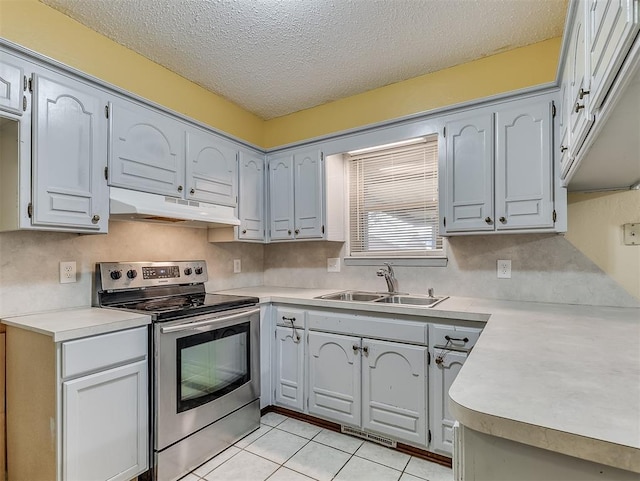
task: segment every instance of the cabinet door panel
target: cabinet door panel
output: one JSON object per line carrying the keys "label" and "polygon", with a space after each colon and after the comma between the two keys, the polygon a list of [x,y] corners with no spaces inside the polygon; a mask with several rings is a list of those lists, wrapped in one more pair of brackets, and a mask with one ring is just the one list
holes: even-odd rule
{"label": "cabinet door panel", "polygon": [[62,76],[47,77],[35,74],[35,88],[33,108],[34,119],[33,142],[33,225],[54,226],[106,233],[108,224],[108,197],[102,170],[106,167],[107,127],[103,103],[97,92],[85,85]]}
{"label": "cabinet door panel", "polygon": [[152,110],[124,100],[120,100],[111,106],[110,154],[109,185],[182,198],[185,172],[184,125],[177,121]]}
{"label": "cabinet door panel", "polygon": [[63,425],[67,428],[63,430],[62,450],[63,454],[62,467],[64,481],[85,481],[89,479],[96,479],[114,481],[128,481],[148,468],[147,369],[147,361],[145,360],[63,383]]}
{"label": "cabinet door panel", "polygon": [[[448,393],[451,386],[466,359],[465,353],[435,349],[430,371],[429,389],[430,393],[430,403],[432,438],[431,447],[433,451],[449,455],[453,454],[453,427],[455,420],[448,410]],[[441,354],[443,362],[434,362]]]}
{"label": "cabinet door panel", "polygon": [[236,182],[237,148],[232,144],[211,134],[193,130],[186,133],[187,155],[186,186],[186,197],[190,199],[222,205],[236,206]]}
{"label": "cabinet door panel", "polygon": [[250,240],[264,240],[264,200],[264,158],[256,154],[248,154],[244,152],[240,152],[239,158],[238,201],[238,215],[240,218],[240,226],[238,229],[238,238]]}
{"label": "cabinet door panel", "polygon": [[304,399],[304,344],[301,333],[294,334],[293,328],[282,327],[278,326],[276,330],[276,403],[295,409],[302,411],[304,407],[303,403]]}
{"label": "cabinet door panel", "polygon": [[612,83],[639,29],[638,20],[634,11],[635,0],[590,0],[588,18],[590,75],[591,75],[589,99],[590,108],[592,113],[601,106]]}
{"label": "cabinet door panel", "polygon": [[289,239],[294,239],[294,205],[293,184],[294,180],[293,167],[293,157],[289,155],[285,157],[273,158],[269,160],[269,177],[270,217],[270,238],[274,240]]}
{"label": "cabinet door panel", "polygon": [[[446,123],[446,144],[445,191],[444,208],[447,232],[493,230],[493,114],[483,114],[453,120]],[[491,218],[489,223],[485,218]]]}
{"label": "cabinet door panel", "polygon": [[361,359],[359,351],[361,338],[316,332],[309,332],[309,413],[318,415],[325,418],[354,426],[360,426],[361,418]]}
{"label": "cabinet door panel", "polygon": [[294,201],[295,213],[294,230],[296,238],[322,238],[322,205],[323,171],[320,150],[311,150],[305,152],[295,153],[294,158]]}
{"label": "cabinet door panel", "polygon": [[363,406],[362,423],[364,429],[390,435],[398,439],[420,444],[426,446],[426,414],[427,376],[426,372],[427,358],[427,348],[373,340],[363,339],[362,401]]}
{"label": "cabinet door panel", "polygon": [[24,71],[19,61],[14,57],[3,52],[0,61],[0,109],[19,114],[23,113],[22,104]]}
{"label": "cabinet door panel", "polygon": [[536,102],[523,105],[519,104],[509,109],[501,109],[496,115],[497,136],[496,161],[496,228],[500,230],[549,227],[553,227],[552,172],[552,125],[551,104]]}

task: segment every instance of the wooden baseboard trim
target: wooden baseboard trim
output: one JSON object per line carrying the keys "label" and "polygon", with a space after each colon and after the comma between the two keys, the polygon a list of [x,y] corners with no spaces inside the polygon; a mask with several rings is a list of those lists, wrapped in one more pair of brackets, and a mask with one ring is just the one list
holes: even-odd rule
{"label": "wooden baseboard trim", "polygon": [[[331,431],[341,432],[341,425],[336,423],[278,406],[271,405],[261,409],[261,414],[263,415],[270,412],[274,412],[318,426]],[[407,454],[450,468],[452,467],[452,459],[448,457],[434,453],[409,445],[398,442],[395,449],[400,452]]]}

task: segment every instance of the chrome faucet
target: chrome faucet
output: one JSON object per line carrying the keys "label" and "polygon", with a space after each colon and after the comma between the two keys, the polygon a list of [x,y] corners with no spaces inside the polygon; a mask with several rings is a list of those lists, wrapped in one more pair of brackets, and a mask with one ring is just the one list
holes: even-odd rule
{"label": "chrome faucet", "polygon": [[388,289],[389,293],[398,293],[398,282],[395,277],[393,269],[389,263],[385,262],[384,264],[387,268],[381,268],[376,272],[377,276],[382,277],[384,276]]}

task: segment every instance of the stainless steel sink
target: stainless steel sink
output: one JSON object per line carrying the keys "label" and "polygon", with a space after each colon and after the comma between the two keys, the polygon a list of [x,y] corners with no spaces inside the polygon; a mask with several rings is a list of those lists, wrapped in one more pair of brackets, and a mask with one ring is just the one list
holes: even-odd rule
{"label": "stainless steel sink", "polygon": [[390,295],[374,300],[374,302],[396,304],[428,307],[432,307],[448,298],[449,297],[433,297],[410,295]]}
{"label": "stainless steel sink", "polygon": [[330,300],[353,301],[362,301],[366,302],[375,301],[383,298],[386,295],[382,293],[367,292],[361,291],[343,291],[341,292],[333,293],[317,297],[317,298],[322,299]]}
{"label": "stainless steel sink", "polygon": [[373,302],[413,306],[432,307],[448,298],[449,297],[440,297],[424,296],[404,294],[396,294],[380,293],[361,291],[343,291],[316,297],[319,299],[347,301]]}

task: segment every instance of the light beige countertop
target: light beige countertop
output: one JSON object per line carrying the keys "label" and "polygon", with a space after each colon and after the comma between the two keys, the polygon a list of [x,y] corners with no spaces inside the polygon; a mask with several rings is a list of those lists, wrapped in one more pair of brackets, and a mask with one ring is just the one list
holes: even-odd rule
{"label": "light beige countertop", "polygon": [[2,318],[1,322],[9,326],[21,328],[50,336],[54,342],[59,342],[147,325],[151,323],[151,316],[118,310],[102,308],[76,308],[38,313],[27,315]]}
{"label": "light beige countertop", "polygon": [[310,307],[342,308],[422,316],[425,321],[445,319],[487,322],[482,334],[450,390],[450,410],[461,423],[478,431],[576,457],[640,473],[640,309],[490,300],[452,297],[432,308],[414,307],[362,302],[329,301],[312,298],[337,291],[333,289],[304,289],[268,287],[229,290],[225,293],[258,296],[262,302],[287,303]]}

